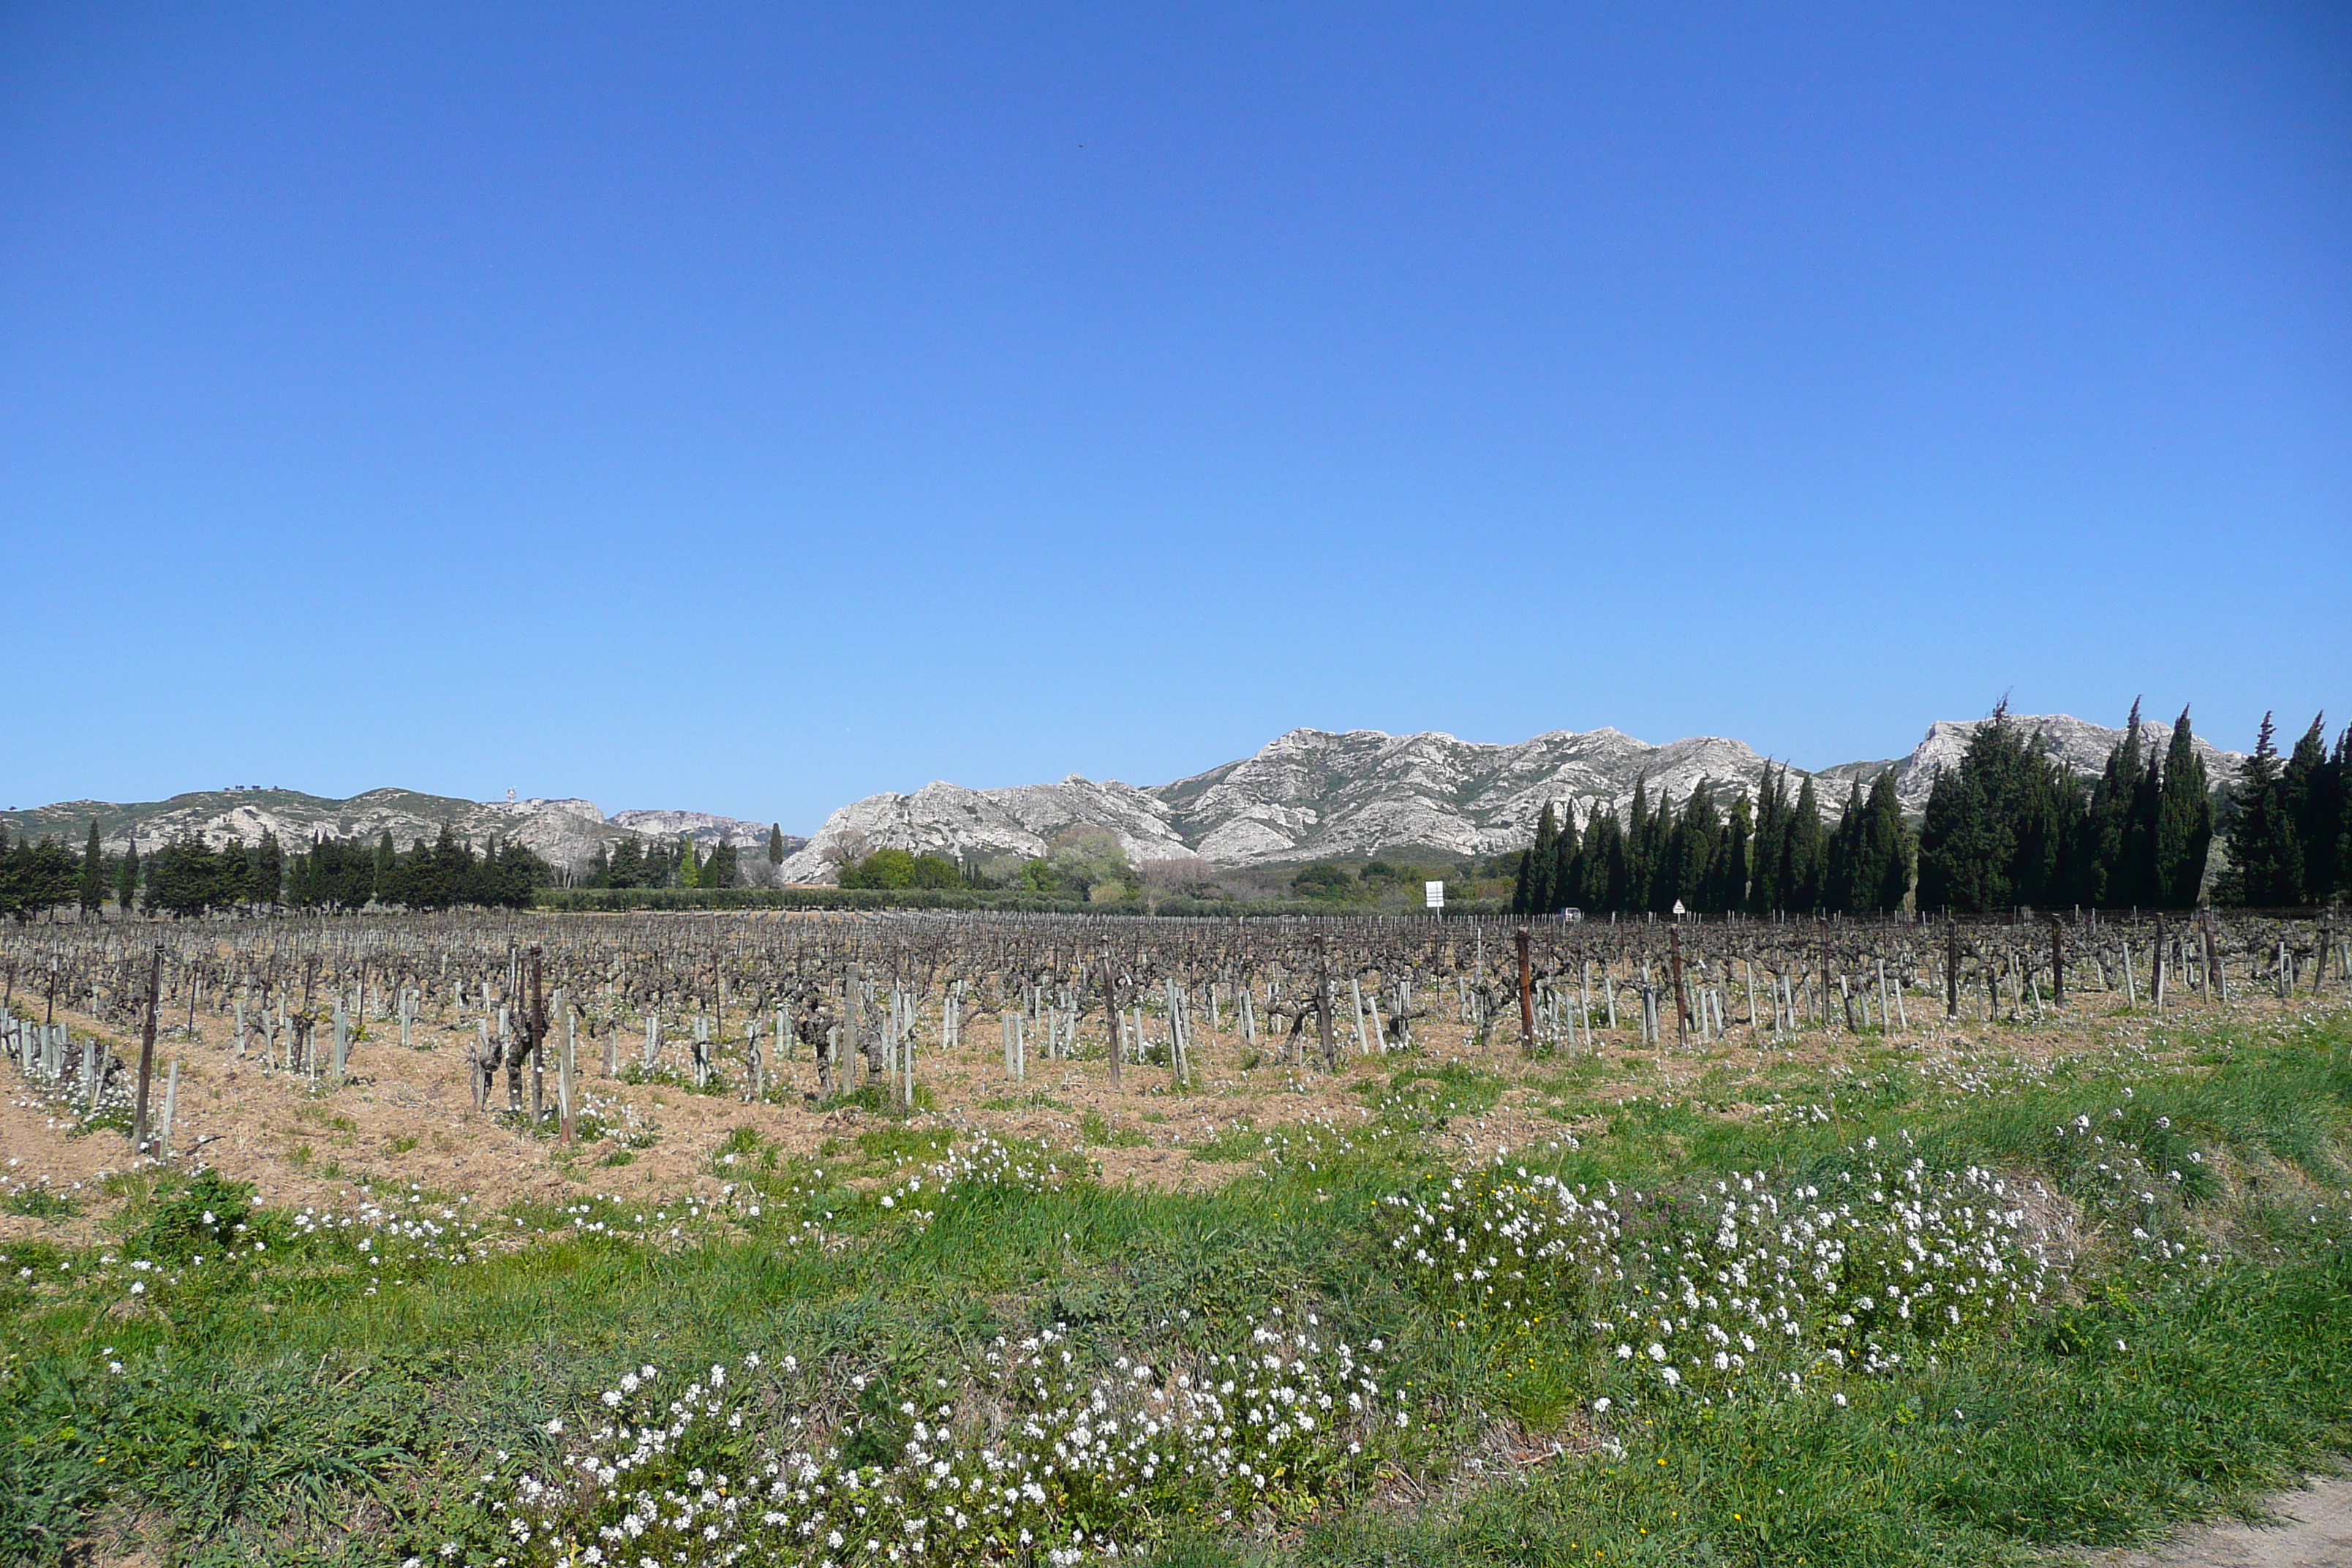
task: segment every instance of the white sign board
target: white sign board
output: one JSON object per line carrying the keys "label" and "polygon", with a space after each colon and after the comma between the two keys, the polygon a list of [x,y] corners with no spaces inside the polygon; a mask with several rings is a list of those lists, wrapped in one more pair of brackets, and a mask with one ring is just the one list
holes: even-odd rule
{"label": "white sign board", "polygon": [[1432,910],[1443,910],[1444,903],[1444,882],[1441,880],[1432,880],[1424,882],[1425,906]]}
{"label": "white sign board", "polygon": [[1685,915],[1686,911],[1685,905],[1680,900],[1676,900],[1673,907],[1672,913],[1675,918],[1680,918]]}

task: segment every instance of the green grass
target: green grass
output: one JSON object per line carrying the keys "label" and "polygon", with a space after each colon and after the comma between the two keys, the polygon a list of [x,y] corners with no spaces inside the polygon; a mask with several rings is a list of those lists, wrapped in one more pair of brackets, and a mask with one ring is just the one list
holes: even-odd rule
{"label": "green grass", "polygon": [[72,1199],[44,1187],[27,1187],[10,1194],[0,1205],[10,1213],[44,1220],[71,1218],[79,1213],[79,1205]]}
{"label": "green grass", "polygon": [[1131,1147],[1143,1146],[1149,1142],[1148,1137],[1139,1130],[1129,1127],[1113,1127],[1101,1112],[1090,1110],[1081,1115],[1080,1129],[1083,1142],[1089,1145],[1111,1147]]}
{"label": "green grass", "polygon": [[981,1109],[1001,1112],[1019,1112],[1033,1110],[1052,1110],[1067,1112],[1071,1108],[1043,1091],[1036,1091],[1023,1097],[1002,1096],[984,1099],[979,1102]]}
{"label": "green grass", "polygon": [[[1538,1085],[1608,1131],[1514,1158],[1568,1182],[1641,1184],[1709,1205],[1715,1180],[1763,1170],[1781,1183],[1833,1179],[1873,1138],[1885,1157],[2042,1179],[2078,1211],[2095,1256],[2047,1305],[1879,1378],[1851,1378],[1778,1397],[1640,1399],[1576,1320],[1471,1313],[1399,1271],[1390,1195],[1444,1179],[1419,1131],[1492,1106],[1503,1085],[1469,1068],[1410,1067],[1366,1086],[1370,1122],[1231,1131],[1199,1154],[1263,1164],[1206,1194],[1097,1187],[1066,1158],[1057,1184],[924,1187],[928,1222],[843,1180],[907,1181],[939,1157],[946,1135],[877,1125],[811,1161],[783,1160],[749,1127],[730,1131],[713,1168],[761,1197],[761,1215],[693,1216],[685,1203],[549,1206],[486,1216],[496,1233],[549,1233],[518,1250],[448,1264],[396,1237],[362,1255],[350,1232],[309,1232],[219,1181],[138,1180],[102,1248],[0,1243],[0,1561],[50,1564],[135,1524],[160,1562],[394,1564],[459,1541],[458,1563],[497,1554],[500,1523],[478,1499],[483,1474],[552,1455],[548,1422],[592,1418],[599,1392],[640,1363],[688,1370],[756,1352],[824,1368],[831,1410],[865,1413],[860,1441],[887,1450],[901,1398],[957,1380],[980,1346],[1060,1321],[1083,1367],[1130,1353],[1170,1363],[1224,1343],[1276,1308],[1319,1314],[1333,1337],[1387,1343],[1388,1382],[1416,1415],[1405,1474],[1460,1483],[1431,1502],[1375,1476],[1309,1496],[1269,1535],[1249,1523],[1228,1536],[1169,1519],[1156,1553],[1170,1563],[2021,1564],[2045,1547],[2126,1543],[2176,1521],[2232,1510],[2352,1442],[2352,1018],[2312,1029],[2206,1037],[2189,1067],[2077,1068],[2013,1092],[1961,1095],[1886,1059],[1840,1083],[1834,1122],[1727,1114],[1699,1100],[1583,1102],[1580,1075]],[[2213,1268],[2158,1269],[2133,1256],[2127,1231],[2145,1213],[2112,1176],[2125,1145],[2165,1186],[2154,1208],[2219,1257]],[[1828,1079],[1790,1077],[1790,1100],[1826,1094]],[[582,1230],[575,1221],[626,1226],[642,1211],[645,1236]]]}

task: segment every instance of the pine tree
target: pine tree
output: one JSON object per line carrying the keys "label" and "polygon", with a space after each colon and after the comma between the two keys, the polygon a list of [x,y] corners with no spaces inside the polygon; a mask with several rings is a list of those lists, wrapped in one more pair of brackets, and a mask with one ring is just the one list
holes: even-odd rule
{"label": "pine tree", "polygon": [[254,901],[273,907],[279,902],[283,889],[285,872],[284,853],[272,830],[265,829],[257,849],[251,879],[250,894]]}
{"label": "pine tree", "polygon": [[232,907],[250,900],[253,877],[251,858],[241,838],[232,837],[218,855],[217,882],[222,902]]}
{"label": "pine tree", "polygon": [[2224,881],[2223,901],[2261,908],[2291,906],[2304,901],[2301,844],[2283,790],[2283,771],[2275,746],[2273,715],[2266,713],[2260,728],[2255,752],[2241,765],[2231,794],[2231,820],[2229,847],[2231,866]]}
{"label": "pine tree", "polygon": [[132,914],[141,879],[140,860],[134,836],[131,841],[124,857],[117,868],[116,890],[119,914],[127,919]]}
{"label": "pine tree", "polygon": [[2164,908],[2184,909],[2195,906],[2202,884],[2212,833],[2210,794],[2205,767],[2195,751],[2188,708],[2184,708],[2174,727],[2165,760],[2151,855],[2154,902]]}
{"label": "pine tree", "polygon": [[102,908],[106,889],[105,867],[98,824],[91,819],[84,850],[79,889],[80,909],[86,916],[96,916]]}

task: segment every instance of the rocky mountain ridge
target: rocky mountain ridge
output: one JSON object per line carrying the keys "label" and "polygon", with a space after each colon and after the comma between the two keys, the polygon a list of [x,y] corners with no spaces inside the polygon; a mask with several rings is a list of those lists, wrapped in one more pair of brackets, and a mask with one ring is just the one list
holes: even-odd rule
{"label": "rocky mountain ridge", "polygon": [[[1194,858],[1227,867],[1418,851],[1467,857],[1516,849],[1528,841],[1545,804],[1573,812],[1580,824],[1602,809],[1624,817],[1639,784],[1651,800],[1684,800],[1704,780],[1724,805],[1736,794],[1754,799],[1768,760],[1740,741],[1696,736],[1655,746],[1605,727],[1587,732],[1554,731],[1510,745],[1465,742],[1439,731],[1394,737],[1382,731],[1292,730],[1251,756],[1168,784],[1142,787],[1070,775],[1058,784],[982,790],[936,782],[913,794],[878,794],[837,809],[782,871],[788,882],[832,881],[842,859],[887,847],[959,857],[1045,854],[1055,835],[1073,826],[1096,825],[1115,834],[1131,861]],[[1906,811],[1922,810],[1937,767],[1954,765],[1981,721],[1935,722],[1907,757],[1842,764],[1813,774],[1820,809],[1833,817],[1850,790],[1893,768]],[[2123,732],[2061,715],[2016,717],[2078,775],[2095,776]],[[2197,749],[2218,784],[2241,760],[2200,740]],[[2147,743],[2162,746],[2166,731],[2150,726]]]}
{"label": "rocky mountain ridge", "polygon": [[[1471,742],[1440,732],[1289,731],[1250,756],[1170,784],[1146,787],[1070,775],[1057,783],[979,790],[939,781],[911,794],[880,793],[835,809],[812,839],[786,836],[785,881],[832,882],[843,859],[887,847],[954,857],[1041,856],[1066,828],[1095,826],[1115,834],[1131,861],[1197,858],[1229,868],[1387,854],[1486,855],[1521,847],[1548,803],[1589,822],[1598,810],[1625,816],[1638,784],[1652,800],[1684,801],[1703,779],[1726,805],[1736,793],[1753,798],[1768,760],[1740,741],[1696,736],[1657,745],[1604,728],[1546,733],[1514,744]],[[483,803],[386,787],[341,800],[271,788],[194,792],[152,803],[68,802],[0,816],[11,836],[58,836],[77,845],[93,818],[110,854],[196,833],[215,845],[271,832],[290,847],[321,835],[375,837],[388,829],[401,847],[448,826],[472,842],[516,838],[556,865],[577,869],[625,838],[672,840],[688,833],[705,848],[722,842],[763,854],[770,825],[699,812],[639,808],[606,815],[590,800],[538,798]],[[1906,812],[1922,810],[1937,768],[1955,765],[1981,721],[1935,722],[1906,757],[1842,764],[1812,773],[1821,810],[1833,816],[1851,788],[1892,769]],[[2075,773],[2095,777],[2123,731],[2061,715],[2016,717]],[[2243,758],[2198,741],[2198,750],[2217,785]],[[2160,749],[2168,731],[2149,725],[2146,743]]]}
{"label": "rocky mountain ridge", "polygon": [[[131,804],[82,800],[0,814],[0,823],[15,837],[55,835],[78,847],[94,819],[108,854],[121,854],[135,838],[144,852],[162,843],[196,834],[217,847],[234,837],[253,845],[268,831],[292,848],[320,836],[376,838],[388,829],[403,849],[420,837],[435,837],[446,824],[460,837],[481,845],[494,838],[518,840],[553,864],[575,869],[586,867],[598,852],[628,838],[673,840],[688,832],[705,849],[721,841],[764,853],[770,826],[696,812],[629,809],[608,817],[591,801],[574,798],[478,802],[385,787],[341,800],[279,789],[242,788],[183,794],[163,801]],[[805,842],[787,837],[788,854]]]}

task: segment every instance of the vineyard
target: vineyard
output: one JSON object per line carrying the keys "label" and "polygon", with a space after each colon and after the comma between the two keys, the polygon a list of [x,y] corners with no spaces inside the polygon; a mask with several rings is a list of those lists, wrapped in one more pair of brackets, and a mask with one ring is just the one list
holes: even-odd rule
{"label": "vineyard", "polygon": [[979,913],[505,913],[17,926],[0,935],[5,1151],[0,1221],[0,1552],[17,1561],[607,1563],[1174,1561],[2008,1561],[2034,1545],[2119,1542],[2275,1484],[2347,1440],[2352,935],[2331,913],[2028,914],[1976,922],[1863,920],[1148,919]]}

